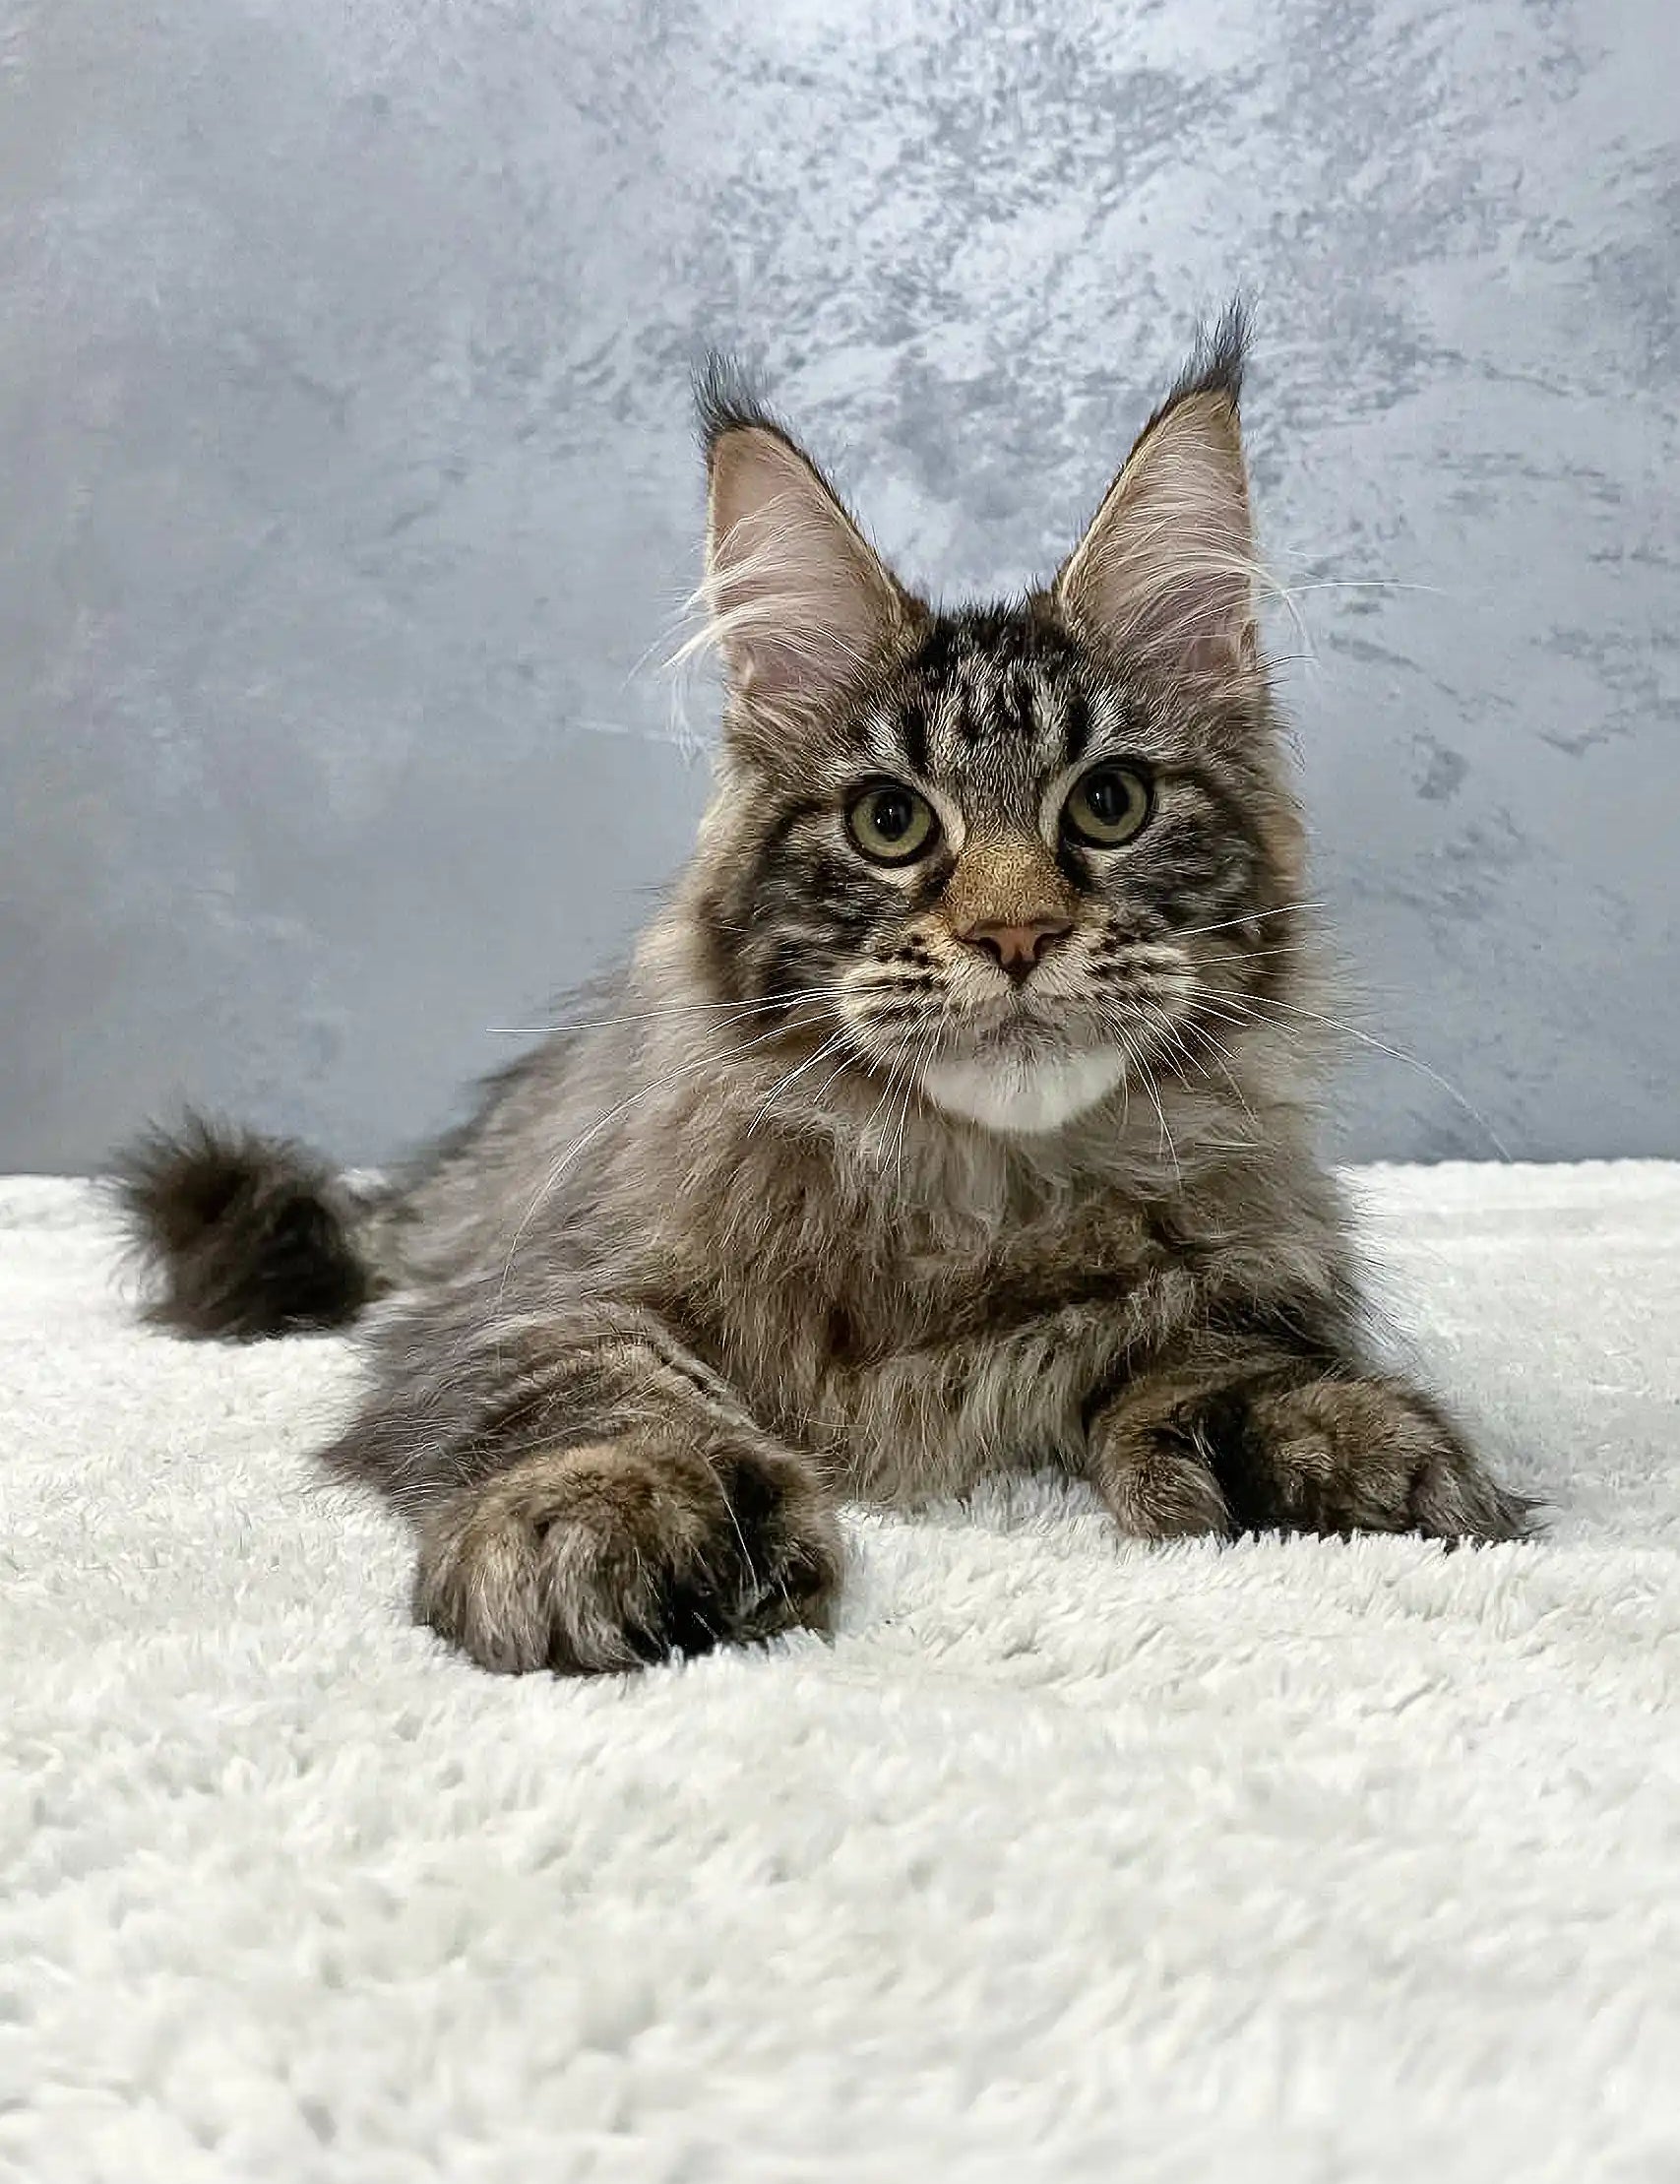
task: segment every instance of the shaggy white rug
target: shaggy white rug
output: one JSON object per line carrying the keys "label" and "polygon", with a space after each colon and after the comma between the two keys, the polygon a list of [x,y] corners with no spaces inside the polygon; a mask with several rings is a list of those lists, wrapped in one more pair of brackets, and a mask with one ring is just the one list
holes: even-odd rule
{"label": "shaggy white rug", "polygon": [[305,1461],[350,1386],[346,1346],[319,1340],[236,1351],[188,1347],[131,1325],[86,1189],[42,1180],[0,1185],[0,2172],[34,2180],[616,2180],[616,2184],[906,2180],[1665,2180],[1680,2177],[1680,1466],[1675,1455],[1680,1167],[1367,1171],[1358,1179],[1418,1357],[1480,1425],[1513,1480],[1555,1504],[1541,1543],[1450,1555],[1409,1540],[1143,1548],[1122,1543],[1078,1494],[1032,1481],[915,1523],[857,1520],[855,1568],[840,1635],[597,1684],[487,1678],[406,1624],[404,1547],[382,1514],[322,1490]]}

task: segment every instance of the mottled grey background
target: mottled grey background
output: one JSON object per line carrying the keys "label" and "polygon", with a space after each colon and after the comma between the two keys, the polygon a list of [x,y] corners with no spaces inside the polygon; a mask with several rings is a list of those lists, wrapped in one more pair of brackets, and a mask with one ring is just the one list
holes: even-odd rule
{"label": "mottled grey background", "polygon": [[[743,344],[909,573],[956,593],[1052,564],[1180,354],[1193,313],[1243,281],[1258,295],[1262,340],[1249,412],[1267,544],[1298,593],[1317,657],[1289,673],[1320,859],[1373,1033],[1425,1059],[1525,1155],[1679,1152],[1674,848],[1680,782],[1676,494],[1680,15],[1672,0],[620,0],[584,6],[479,0],[0,0],[0,1166],[84,1167],[143,1111],[185,1092],[372,1157],[450,1114],[461,1079],[510,1051],[505,1033],[622,943],[682,852],[704,783],[648,658],[697,573],[698,476],[687,436],[686,363],[707,340]],[[1486,1154],[1490,1140],[1430,1076],[1369,1053],[1350,1077],[1346,1150],[1366,1155]]]}

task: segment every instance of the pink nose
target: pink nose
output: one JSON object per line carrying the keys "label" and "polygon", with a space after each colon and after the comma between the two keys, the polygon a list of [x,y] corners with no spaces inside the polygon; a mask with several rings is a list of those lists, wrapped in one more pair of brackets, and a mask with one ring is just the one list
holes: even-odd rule
{"label": "pink nose", "polygon": [[1019,923],[977,921],[958,937],[991,955],[1014,979],[1024,979],[1055,942],[1073,930],[1070,920],[1058,917]]}

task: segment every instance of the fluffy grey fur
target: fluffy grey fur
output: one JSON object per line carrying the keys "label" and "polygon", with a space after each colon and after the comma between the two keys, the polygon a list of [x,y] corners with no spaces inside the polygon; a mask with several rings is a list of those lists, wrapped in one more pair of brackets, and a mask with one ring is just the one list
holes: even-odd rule
{"label": "fluffy grey fur", "polygon": [[[1051,584],[1006,606],[938,612],[899,585],[797,446],[731,374],[713,373],[701,396],[710,483],[707,607],[729,686],[715,791],[690,867],[591,1022],[560,1031],[493,1083],[474,1121],[380,1201],[358,1206],[320,1172],[205,1135],[171,1153],[153,1141],[130,1202],[163,1268],[165,1318],[199,1333],[263,1334],[309,1316],[280,1295],[253,1205],[270,1206],[289,1164],[320,1214],[322,1250],[391,1295],[368,1322],[366,1400],[327,1462],[383,1489],[417,1529],[416,1611],[489,1668],[597,1670],[825,1619],[842,1572],[836,1500],[912,1503],[1009,1467],[1054,1465],[1091,1480],[1124,1529],[1152,1538],[1254,1528],[1412,1529],[1450,1539],[1517,1536],[1525,1508],[1490,1479],[1438,1404],[1370,1362],[1337,1188],[1313,1154],[1317,1019],[1302,921],[1302,834],[1253,623],[1255,571],[1238,418],[1243,327],[1228,316],[1145,429],[1086,536]],[[178,1206],[231,1157],[257,1175],[182,1251]]]}

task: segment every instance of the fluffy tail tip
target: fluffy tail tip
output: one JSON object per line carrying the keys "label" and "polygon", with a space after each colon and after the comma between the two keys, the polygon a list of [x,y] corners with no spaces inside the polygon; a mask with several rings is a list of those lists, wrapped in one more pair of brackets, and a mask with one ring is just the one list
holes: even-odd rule
{"label": "fluffy tail tip", "polygon": [[177,1131],[152,1129],[120,1156],[111,1180],[132,1246],[148,1277],[148,1317],[186,1336],[249,1341],[342,1325],[354,1319],[375,1291],[370,1271],[355,1246],[355,1197],[329,1167],[298,1146],[189,1115]]}

